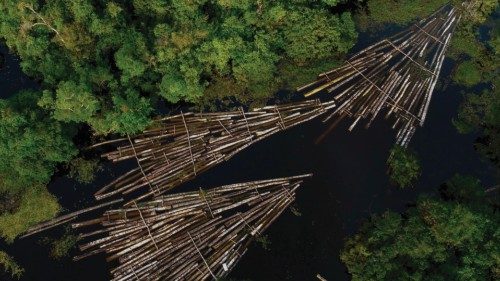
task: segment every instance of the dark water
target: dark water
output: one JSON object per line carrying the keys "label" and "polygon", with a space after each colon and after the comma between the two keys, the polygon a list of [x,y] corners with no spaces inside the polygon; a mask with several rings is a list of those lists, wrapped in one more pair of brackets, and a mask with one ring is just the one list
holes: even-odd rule
{"label": "dark water", "polygon": [[[306,181],[301,188],[295,205],[302,215],[296,216],[287,211],[266,231],[271,242],[269,252],[257,245],[253,245],[229,277],[237,279],[266,280],[315,280],[318,273],[329,280],[348,280],[348,276],[339,259],[339,253],[346,237],[353,234],[367,216],[387,210],[402,211],[422,193],[434,193],[437,186],[457,172],[474,175],[479,178],[487,185],[493,184],[493,168],[486,162],[482,161],[472,146],[475,136],[458,134],[451,122],[462,99],[461,88],[449,83],[448,78],[454,65],[452,61],[446,60],[442,74],[441,87],[435,91],[425,128],[419,128],[410,145],[419,155],[423,169],[421,178],[413,189],[399,190],[388,183],[385,164],[389,150],[393,145],[395,132],[391,130],[388,123],[380,120],[367,130],[360,128],[351,133],[346,132],[347,123],[342,123],[318,145],[313,144],[328,126],[316,120],[276,135],[253,146],[237,155],[229,161],[201,175],[197,179],[177,188],[178,192],[200,186],[206,188],[237,182],[293,175],[312,172],[314,177]],[[48,248],[39,244],[40,236],[18,241],[11,245],[2,245],[26,270],[23,280],[51,281],[108,280],[108,269],[103,257],[99,256],[77,263],[69,259],[55,261],[48,258]],[[70,211],[88,204],[90,195],[111,178],[118,168],[108,166],[93,184],[82,186],[67,178],[56,178],[48,188],[60,198],[61,204]],[[7,54],[7,67],[0,71],[0,97],[7,97],[19,89],[36,85],[20,72],[17,59]],[[355,51],[394,32],[394,27],[368,36],[361,36]],[[0,276],[0,280],[8,280],[7,276]],[[5,53],[6,49],[0,46],[0,52]],[[58,233],[62,231],[56,230],[51,233]]]}

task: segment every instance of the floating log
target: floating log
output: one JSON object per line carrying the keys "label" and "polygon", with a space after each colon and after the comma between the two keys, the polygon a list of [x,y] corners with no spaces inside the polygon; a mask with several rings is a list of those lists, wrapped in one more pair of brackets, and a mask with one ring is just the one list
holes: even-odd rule
{"label": "floating log", "polygon": [[79,236],[82,242],[79,247],[83,254],[73,259],[78,260],[100,253],[105,253],[108,261],[116,261],[117,265],[111,270],[112,280],[198,280],[217,279],[226,276],[245,253],[250,242],[261,235],[295,199],[295,192],[304,179],[312,175],[308,174],[297,176],[233,184],[210,189],[160,196],[154,199],[118,209],[107,211],[98,218],[73,224],[74,229],[91,229],[86,233]]}
{"label": "floating log", "polygon": [[[114,149],[101,155],[109,160],[116,162],[134,159],[138,163],[138,167],[120,176],[98,191],[94,196],[99,200],[110,198],[117,195],[124,196],[139,190],[143,193],[133,201],[138,201],[158,196],[218,164],[229,159],[239,152],[253,144],[280,131],[297,125],[317,117],[334,107],[334,101],[322,103],[318,100],[308,100],[288,104],[267,106],[246,112],[241,107],[238,111],[210,113],[194,113],[190,112],[158,119],[153,127],[138,135],[105,142],[103,145],[113,145]],[[134,204],[131,200],[128,204]]]}
{"label": "floating log", "polygon": [[368,120],[365,127],[369,127],[376,117],[384,110],[386,118],[392,117],[394,123],[393,128],[398,128],[396,144],[407,146],[417,127],[424,125],[432,95],[435,88],[450,40],[456,26],[461,16],[458,10],[450,5],[445,5],[432,15],[394,36],[383,40],[368,47],[354,55],[341,66],[319,75],[316,81],[298,88],[307,97],[324,91],[334,94],[333,98],[339,105],[324,121],[334,118],[341,118],[348,116],[354,119],[349,131],[353,130],[362,119]]}
{"label": "floating log", "polygon": [[122,198],[115,200],[94,206],[63,215],[47,221],[38,224],[29,228],[20,238],[24,238],[43,231],[47,230],[66,223],[70,222],[76,219],[81,215],[87,213],[106,207],[110,206],[117,203],[123,202]]}

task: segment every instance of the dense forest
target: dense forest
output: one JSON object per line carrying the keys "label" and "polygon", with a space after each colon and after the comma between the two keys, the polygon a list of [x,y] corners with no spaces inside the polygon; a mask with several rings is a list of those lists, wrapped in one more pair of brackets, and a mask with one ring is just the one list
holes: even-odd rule
{"label": "dense forest", "polygon": [[[227,109],[237,105],[252,107],[264,104],[281,89],[291,89],[314,78],[318,73],[341,63],[358,39],[358,34],[385,25],[403,26],[428,15],[450,1],[438,0],[368,0],[364,1],[326,0],[233,1],[219,0],[174,1],[158,0],[108,1],[104,0],[6,0],[0,2],[0,39],[21,61],[22,70],[39,83],[39,89],[22,91],[0,102],[0,236],[10,244],[30,226],[57,215],[61,210],[58,200],[45,188],[56,173],[66,174],[83,183],[91,182],[100,166],[98,160],[82,149],[93,140],[112,135],[132,134],[146,129],[156,115],[175,111],[181,106],[202,110]],[[489,195],[478,181],[470,177],[457,175],[440,188],[440,196],[423,197],[405,214],[389,212],[371,217],[357,235],[347,241],[341,258],[354,280],[397,280],[396,275],[402,280],[492,280],[500,277],[498,198]],[[500,33],[497,22],[491,22],[490,16],[499,7],[496,0],[481,0],[474,10],[467,11],[453,38],[448,57],[456,62],[452,78],[454,83],[467,87],[463,102],[453,123],[460,133],[479,135],[473,147],[500,169],[500,94],[499,75]],[[388,157],[388,174],[394,184],[409,189],[421,173],[417,154],[396,146]],[[0,263],[16,277],[23,271],[7,253],[0,251]],[[488,34],[480,34],[479,26],[492,25]]]}

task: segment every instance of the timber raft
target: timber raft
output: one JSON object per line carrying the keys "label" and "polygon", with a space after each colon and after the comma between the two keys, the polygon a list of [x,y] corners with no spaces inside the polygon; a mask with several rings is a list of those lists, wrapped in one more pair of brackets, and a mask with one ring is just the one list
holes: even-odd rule
{"label": "timber raft", "polygon": [[407,29],[391,37],[380,41],[368,47],[354,55],[341,66],[332,70],[320,74],[316,81],[296,89],[304,92],[306,97],[325,91],[333,94],[333,99],[339,104],[334,111],[324,120],[325,122],[334,117],[342,120],[345,116],[355,119],[348,130],[352,131],[361,119],[367,119],[366,127],[367,129],[383,109],[385,113],[385,118],[394,117],[393,129],[398,128],[396,144],[407,146],[417,127],[424,125],[431,99],[436,86],[450,40],[461,15],[457,8],[448,5],[441,8],[432,15]]}
{"label": "timber raft", "polygon": [[229,159],[239,152],[253,144],[276,133],[298,125],[315,118],[323,114],[334,107],[334,102],[326,102],[322,103],[318,100],[307,100],[299,102],[280,105],[267,106],[246,112],[241,108],[237,111],[209,113],[184,113],[159,119],[152,128],[136,136],[122,138],[94,145],[94,147],[102,145],[114,145],[114,150],[101,155],[114,162],[118,162],[132,159],[136,161],[138,167],[118,177],[95,194],[96,199],[101,200],[117,195],[124,196],[140,190],[143,194],[126,204],[130,205],[137,201],[159,196],[169,190],[195,177],[201,173],[218,164]]}
{"label": "timber raft", "polygon": [[260,236],[295,199],[295,192],[305,178],[312,176],[312,173],[298,176],[233,184],[210,189],[161,196],[155,199],[119,209],[106,211],[103,215],[93,219],[73,224],[73,228],[94,228],[78,237],[82,240],[91,240],[80,245],[80,250],[86,253],[73,259],[78,260],[102,252],[106,253],[108,261],[117,261],[119,265],[111,270],[114,281],[135,280],[197,280],[218,279],[227,275],[245,253],[250,242]]}

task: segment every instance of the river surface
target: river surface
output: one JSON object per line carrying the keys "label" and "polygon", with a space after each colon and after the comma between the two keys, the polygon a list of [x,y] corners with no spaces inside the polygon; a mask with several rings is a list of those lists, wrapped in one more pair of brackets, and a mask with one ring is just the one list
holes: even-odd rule
{"label": "river surface", "polygon": [[[317,119],[277,134],[250,147],[226,162],[200,175],[194,180],[176,188],[175,193],[199,187],[208,188],[232,183],[309,173],[314,173],[313,177],[305,181],[298,191],[295,206],[302,215],[297,216],[287,211],[268,229],[267,234],[271,243],[268,251],[255,243],[229,276],[238,280],[294,280],[298,281],[315,280],[318,273],[328,280],[349,280],[346,270],[340,261],[339,254],[346,237],[354,234],[361,224],[371,215],[389,210],[402,211],[421,194],[436,192],[438,186],[456,173],[470,174],[479,178],[486,186],[493,185],[493,168],[476,153],[472,146],[475,136],[458,134],[451,121],[456,115],[464,89],[450,82],[450,74],[455,64],[448,58],[444,64],[439,85],[434,94],[425,126],[418,129],[409,146],[416,151],[422,163],[422,175],[413,188],[399,190],[388,182],[386,163],[389,151],[395,140],[395,132],[385,120],[378,120],[367,130],[361,126],[350,133],[346,130],[349,123],[343,122],[318,145],[314,142],[329,126]],[[48,257],[48,248],[40,243],[41,235],[18,241],[11,245],[0,244],[27,270],[21,280],[38,281],[108,281],[108,267],[103,256],[96,256],[80,262],[72,262],[70,258],[56,261]],[[57,195],[64,208],[73,210],[90,205],[91,194],[131,163],[117,167],[107,164],[94,183],[87,185],[81,185],[66,177],[57,177],[49,185],[50,191]],[[6,56],[6,66],[0,70],[0,97],[5,98],[24,88],[36,88],[37,84],[21,72],[18,59],[8,53],[6,47],[0,46],[0,52]],[[369,34],[361,34],[353,53],[399,30],[394,26]],[[56,229],[44,235],[60,234],[61,230]],[[0,275],[0,280],[9,280],[8,276]]]}

